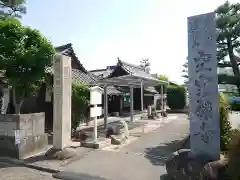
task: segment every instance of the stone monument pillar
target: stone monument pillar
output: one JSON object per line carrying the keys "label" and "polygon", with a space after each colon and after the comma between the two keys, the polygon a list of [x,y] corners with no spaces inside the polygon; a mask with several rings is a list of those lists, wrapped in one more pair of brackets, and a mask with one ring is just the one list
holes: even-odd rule
{"label": "stone monument pillar", "polygon": [[54,90],[54,110],[53,119],[54,117],[53,124],[53,141],[54,149],[62,149],[70,145],[71,141],[71,104],[72,82],[71,60],[71,58],[63,55],[62,55],[56,55],[54,63],[54,82],[53,86]]}
{"label": "stone monument pillar", "polygon": [[188,18],[188,61],[189,67],[188,71],[189,75],[189,115],[190,121],[191,151],[195,154],[205,154],[209,156],[214,160],[220,159],[220,138],[219,115],[219,98],[218,87],[217,70],[216,47],[216,26],[215,13],[208,13],[205,14],[194,16]]}

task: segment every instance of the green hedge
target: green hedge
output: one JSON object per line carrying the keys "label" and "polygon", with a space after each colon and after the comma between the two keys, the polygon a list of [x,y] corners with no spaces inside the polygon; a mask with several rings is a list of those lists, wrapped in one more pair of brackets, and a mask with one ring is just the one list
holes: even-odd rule
{"label": "green hedge", "polygon": [[88,86],[81,84],[73,84],[72,87],[72,130],[75,131],[81,121],[83,121],[88,115],[88,110],[90,98],[90,91]]}
{"label": "green hedge", "polygon": [[229,179],[234,180],[239,180],[240,178],[240,131],[239,129],[235,129],[232,131],[232,135],[231,140],[229,145],[229,149],[227,153],[229,161],[228,162],[227,173],[229,177]]}
{"label": "green hedge", "polygon": [[231,138],[231,124],[229,120],[230,107],[228,101],[228,100],[221,92],[220,95],[220,103],[219,107],[220,119],[220,137],[221,135],[220,141],[221,149],[222,151],[226,151],[228,148],[229,143]]}
{"label": "green hedge", "polygon": [[240,102],[233,101],[235,102],[230,103],[230,107],[232,111],[240,111]]}
{"label": "green hedge", "polygon": [[186,91],[185,87],[182,86],[170,85],[167,88],[167,103],[169,107],[169,108],[174,109],[184,109],[186,105]]}

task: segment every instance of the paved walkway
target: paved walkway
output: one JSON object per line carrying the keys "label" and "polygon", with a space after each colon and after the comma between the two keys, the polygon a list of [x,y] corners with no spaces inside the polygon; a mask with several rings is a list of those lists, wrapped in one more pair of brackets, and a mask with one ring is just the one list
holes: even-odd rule
{"label": "paved walkway", "polygon": [[165,158],[175,151],[177,142],[185,136],[188,132],[189,127],[189,123],[185,115],[179,115],[178,118],[166,123],[154,131],[144,135],[133,142],[125,146],[119,147],[119,149],[115,151],[101,150],[94,151],[89,153],[83,157],[79,160],[67,165],[64,169],[65,172],[73,172],[83,174],[85,174],[96,177],[102,177],[107,180],[149,180],[147,179],[155,180],[159,180],[161,176],[165,174],[165,165],[164,167]]}
{"label": "paved walkway", "polygon": [[56,179],[52,177],[52,174],[39,171],[36,170],[23,167],[16,166],[5,163],[0,162],[0,179],[3,180],[56,180]]}

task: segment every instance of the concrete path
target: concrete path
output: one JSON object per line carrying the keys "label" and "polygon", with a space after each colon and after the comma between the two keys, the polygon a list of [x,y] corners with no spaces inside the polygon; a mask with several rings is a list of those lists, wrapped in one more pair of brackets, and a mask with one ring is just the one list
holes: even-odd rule
{"label": "concrete path", "polygon": [[36,170],[23,167],[16,166],[11,164],[11,165],[9,164],[0,162],[0,179],[3,180],[56,180],[56,179],[52,177],[52,174],[39,171]]}
{"label": "concrete path", "polygon": [[[93,177],[97,180],[105,179],[108,180],[145,180],[149,179],[154,180],[158,180],[166,173],[165,168],[165,158],[175,151],[177,142],[188,134],[189,127],[189,123],[185,115],[178,115],[178,117],[169,122],[167,122],[162,126],[154,131],[144,135],[133,142],[125,146],[121,147],[117,151],[113,151],[99,150],[91,152],[86,155],[79,160],[67,165],[64,169],[65,172],[71,172],[69,173],[64,173],[69,176],[80,177],[86,175]],[[62,177],[65,174],[62,172]]]}

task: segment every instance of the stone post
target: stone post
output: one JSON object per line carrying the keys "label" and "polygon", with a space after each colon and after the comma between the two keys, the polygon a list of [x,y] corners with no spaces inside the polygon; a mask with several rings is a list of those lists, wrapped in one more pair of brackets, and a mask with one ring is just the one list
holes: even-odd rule
{"label": "stone post", "polygon": [[72,82],[71,60],[71,58],[66,56],[60,55],[56,55],[54,62],[54,114],[53,119],[54,117],[53,124],[53,143],[54,149],[62,149],[70,145],[71,141],[71,104]]}
{"label": "stone post", "polygon": [[90,105],[94,107],[91,107],[90,110],[90,117],[93,118],[94,122],[93,137],[93,142],[96,143],[97,143],[97,128],[98,124],[97,121],[97,117],[102,115],[102,108],[97,106],[98,104],[99,106],[102,102],[102,92],[103,92],[102,88],[101,88],[97,86],[93,87],[91,87],[90,90]]}
{"label": "stone post", "polygon": [[189,112],[190,124],[191,148],[192,152],[196,154],[208,155],[214,160],[220,159],[220,138],[219,115],[219,98],[218,87],[217,70],[216,47],[216,26],[215,13],[201,14],[203,15],[193,16],[188,18],[188,59],[189,67],[188,71],[189,75]]}

